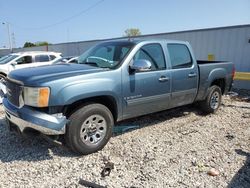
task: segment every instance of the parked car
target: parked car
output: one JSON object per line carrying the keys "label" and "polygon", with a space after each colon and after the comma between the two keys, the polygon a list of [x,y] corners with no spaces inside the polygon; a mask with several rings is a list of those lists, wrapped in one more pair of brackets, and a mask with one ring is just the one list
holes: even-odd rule
{"label": "parked car", "polygon": [[1,57],[0,58],[0,62],[4,60],[5,59],[6,59],[11,55],[6,55]]}
{"label": "parked car", "polygon": [[0,79],[5,79],[9,72],[13,70],[18,69],[30,67],[35,67],[45,65],[49,65],[52,61],[53,60],[61,57],[61,53],[54,52],[38,51],[32,51],[28,52],[25,52],[13,53],[6,56],[2,57],[2,60],[0,62]]}
{"label": "parked car", "polygon": [[54,65],[52,64],[66,63],[78,63],[77,60],[78,57],[72,56],[65,56],[67,57],[62,57],[53,61],[51,64]]}
{"label": "parked car", "polygon": [[78,56],[74,57],[73,57],[66,62],[67,63],[78,63]]}
{"label": "parked car", "polygon": [[67,145],[74,151],[81,154],[88,154],[102,149],[111,137],[113,125],[117,122],[127,119],[192,103],[199,102],[203,110],[208,113],[215,113],[220,106],[222,94],[226,94],[230,89],[233,80],[234,66],[232,62],[212,61],[197,61],[188,42],[162,40],[126,41],[121,40],[101,43],[86,52],[78,58],[78,64],[60,64],[30,69],[15,70],[10,73],[7,80],[7,96],[3,101],[7,122],[11,130],[17,130],[22,133],[38,132],[53,138],[59,138],[64,137]]}

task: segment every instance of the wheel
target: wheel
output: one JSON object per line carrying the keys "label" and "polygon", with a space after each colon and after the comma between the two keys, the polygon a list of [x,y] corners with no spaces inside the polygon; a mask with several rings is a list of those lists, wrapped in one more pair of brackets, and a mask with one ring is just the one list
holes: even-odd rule
{"label": "wheel", "polygon": [[0,87],[0,104],[2,104],[3,99],[6,92],[6,88],[5,83],[6,77],[2,74],[0,74],[0,83],[2,83],[2,85]]}
{"label": "wheel", "polygon": [[6,80],[6,76],[2,74],[0,74],[0,82],[4,82]]}
{"label": "wheel", "polygon": [[84,106],[78,110],[75,111],[69,118],[70,122],[67,126],[66,135],[66,143],[73,151],[77,153],[86,155],[97,151],[102,149],[106,144],[112,135],[112,131],[114,122],[112,114],[109,109],[105,106],[101,104],[95,104],[89,104]]}
{"label": "wheel", "polygon": [[213,86],[212,86],[208,89],[208,93],[206,99],[204,101],[200,102],[201,109],[205,112],[208,113],[215,113],[218,109],[221,103],[222,94],[221,91],[220,87],[219,87],[215,85]]}

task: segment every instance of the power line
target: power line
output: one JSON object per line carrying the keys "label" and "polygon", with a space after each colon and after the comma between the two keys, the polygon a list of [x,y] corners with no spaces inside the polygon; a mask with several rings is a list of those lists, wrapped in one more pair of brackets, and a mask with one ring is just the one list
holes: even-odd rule
{"label": "power line", "polygon": [[87,8],[78,13],[71,16],[55,23],[39,27],[25,27],[19,26],[15,24],[11,23],[11,24],[15,26],[23,29],[34,30],[38,30],[50,28],[60,24],[62,24],[71,20],[85,13],[94,8],[106,0],[101,0],[99,1]]}

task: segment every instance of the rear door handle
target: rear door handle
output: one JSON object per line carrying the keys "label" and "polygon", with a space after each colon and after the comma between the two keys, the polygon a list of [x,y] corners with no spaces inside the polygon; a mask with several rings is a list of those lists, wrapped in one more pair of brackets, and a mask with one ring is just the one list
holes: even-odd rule
{"label": "rear door handle", "polygon": [[161,76],[159,79],[160,82],[164,82],[169,80],[169,77]]}
{"label": "rear door handle", "polygon": [[195,73],[189,73],[188,76],[189,78],[196,77],[198,75]]}

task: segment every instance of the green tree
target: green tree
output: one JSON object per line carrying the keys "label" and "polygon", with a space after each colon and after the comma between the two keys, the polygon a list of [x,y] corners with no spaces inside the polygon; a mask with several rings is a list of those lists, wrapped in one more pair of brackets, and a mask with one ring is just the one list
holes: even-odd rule
{"label": "green tree", "polygon": [[131,28],[127,29],[123,32],[125,33],[124,36],[129,37],[133,36],[137,36],[141,35],[141,33],[139,29],[137,28]]}
{"label": "green tree", "polygon": [[29,42],[25,42],[24,46],[22,47],[26,48],[28,47],[32,47],[37,46],[33,43]]}
{"label": "green tree", "polygon": [[42,46],[47,46],[51,44],[45,41],[39,41],[34,43],[29,42],[25,42],[24,47],[23,45],[24,48],[29,47]]}
{"label": "green tree", "polygon": [[50,44],[48,42],[44,41],[39,41],[34,44],[37,46],[48,46]]}

